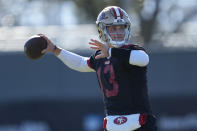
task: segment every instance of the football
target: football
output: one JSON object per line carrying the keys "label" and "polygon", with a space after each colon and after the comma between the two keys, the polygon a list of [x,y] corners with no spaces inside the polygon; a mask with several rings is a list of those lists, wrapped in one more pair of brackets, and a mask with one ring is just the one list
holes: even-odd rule
{"label": "football", "polygon": [[35,60],[40,58],[45,54],[41,53],[42,50],[47,48],[47,41],[42,37],[38,35],[35,35],[31,37],[30,36],[29,40],[27,40],[24,46],[24,52],[28,58]]}

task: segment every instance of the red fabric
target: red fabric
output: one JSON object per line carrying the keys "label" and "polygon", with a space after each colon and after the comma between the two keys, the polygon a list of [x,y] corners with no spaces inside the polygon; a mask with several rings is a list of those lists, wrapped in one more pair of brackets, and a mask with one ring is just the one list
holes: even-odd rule
{"label": "red fabric", "polygon": [[110,73],[109,83],[112,84],[112,89],[111,90],[105,89],[106,95],[107,97],[116,96],[117,96],[119,91],[119,87],[118,83],[115,79],[115,75],[113,66],[111,63],[110,65],[106,65],[104,68],[104,74]]}
{"label": "red fabric", "polygon": [[115,19],[117,19],[117,15],[115,9],[113,7],[112,10],[114,14]]}
{"label": "red fabric", "polygon": [[147,114],[140,114],[139,119],[139,121],[140,125],[144,125],[146,123],[147,119]]}
{"label": "red fabric", "polygon": [[123,19],[123,14],[120,8],[118,8],[120,15],[121,19]]}
{"label": "red fabric", "polygon": [[105,117],[103,123],[103,128],[106,129],[107,121],[107,119]]}
{"label": "red fabric", "polygon": [[87,63],[89,67],[93,69],[92,65],[90,64],[90,60],[91,59],[87,60]]}
{"label": "red fabric", "polygon": [[124,45],[119,48],[128,48],[133,45],[129,44],[128,45]]}

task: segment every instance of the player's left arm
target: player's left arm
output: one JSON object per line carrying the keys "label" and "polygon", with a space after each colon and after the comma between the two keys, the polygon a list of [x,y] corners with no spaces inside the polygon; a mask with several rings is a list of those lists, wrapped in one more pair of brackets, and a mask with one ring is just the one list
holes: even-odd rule
{"label": "player's left arm", "polygon": [[147,66],[149,62],[149,58],[148,54],[143,50],[141,49],[129,49],[113,48],[109,48],[109,56],[111,57],[115,57],[122,60],[127,62],[128,60],[129,64],[142,67]]}
{"label": "player's left arm", "polygon": [[97,59],[108,57],[115,57],[121,60],[122,61],[126,62],[132,65],[143,67],[148,65],[149,61],[149,57],[147,53],[143,50],[143,48],[136,46],[132,46],[134,47],[130,49],[116,48],[111,48],[105,44],[103,44],[100,42],[96,40],[91,39],[91,42],[88,43],[93,46],[89,47],[96,50],[101,50],[101,54],[95,57]]}

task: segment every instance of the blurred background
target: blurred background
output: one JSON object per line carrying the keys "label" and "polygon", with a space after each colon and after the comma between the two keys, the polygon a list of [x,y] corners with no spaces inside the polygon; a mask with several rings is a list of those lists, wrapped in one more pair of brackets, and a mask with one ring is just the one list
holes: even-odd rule
{"label": "blurred background", "polygon": [[196,76],[197,72],[197,0],[95,0],[0,0],[0,131],[98,131],[102,131],[102,124],[104,113],[102,99],[95,73],[80,73],[72,70],[67,67],[51,53],[36,61],[30,60],[23,54],[24,44],[30,36],[40,33],[47,35],[56,45],[84,56],[89,56],[94,52],[89,49],[88,43],[91,38],[98,39],[98,35],[95,23],[96,18],[100,11],[107,6],[112,5],[120,6],[128,13],[131,20],[132,42],[142,45],[146,49],[150,56],[150,63],[148,67],[148,83],[149,93],[152,109],[154,113],[158,118],[158,131],[197,131],[197,80]]}

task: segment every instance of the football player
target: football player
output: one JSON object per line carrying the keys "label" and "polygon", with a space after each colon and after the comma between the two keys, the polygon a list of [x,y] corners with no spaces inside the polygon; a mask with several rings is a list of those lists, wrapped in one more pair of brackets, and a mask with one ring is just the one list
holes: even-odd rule
{"label": "football player", "polygon": [[57,46],[51,41],[46,36],[42,35],[41,36],[46,39],[48,44],[47,48],[42,51],[42,53],[51,52],[55,54],[63,63],[72,69],[82,72],[96,72],[102,94],[105,107],[106,116],[104,119],[103,126],[104,130],[109,131],[156,131],[156,122],[155,118],[152,114],[150,107],[147,88],[147,79],[146,74],[147,70],[147,66],[149,62],[149,57],[145,50],[141,46],[129,43],[130,35],[130,27],[131,23],[128,14],[124,10],[119,7],[115,6],[110,6],[103,9],[98,16],[96,23],[99,35],[101,41],[91,39],[89,43],[90,44],[90,48],[96,50],[96,53],[89,57],[84,57],[68,51]]}

